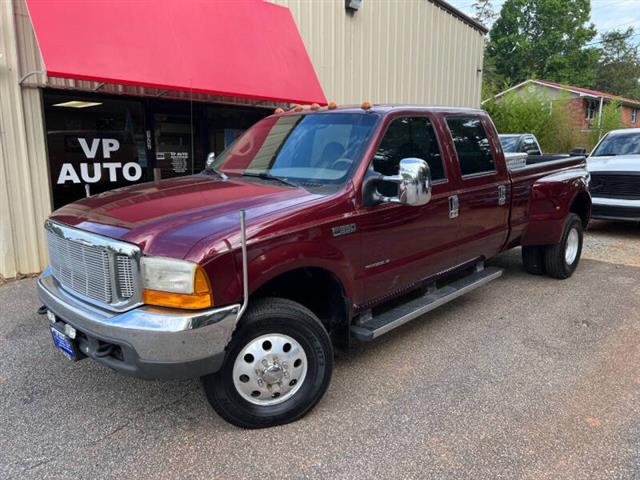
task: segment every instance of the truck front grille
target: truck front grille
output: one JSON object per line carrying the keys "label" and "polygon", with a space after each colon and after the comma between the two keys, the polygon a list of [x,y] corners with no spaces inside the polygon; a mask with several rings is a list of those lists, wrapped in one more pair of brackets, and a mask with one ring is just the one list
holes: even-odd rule
{"label": "truck front grille", "polygon": [[623,199],[640,199],[640,174],[628,173],[592,173],[590,187],[591,192],[594,197],[614,198]]}
{"label": "truck front grille", "polygon": [[94,303],[115,310],[122,310],[132,307],[140,301],[139,276],[138,247],[89,233],[73,229],[47,221],[47,236],[50,268],[54,277],[66,290]]}

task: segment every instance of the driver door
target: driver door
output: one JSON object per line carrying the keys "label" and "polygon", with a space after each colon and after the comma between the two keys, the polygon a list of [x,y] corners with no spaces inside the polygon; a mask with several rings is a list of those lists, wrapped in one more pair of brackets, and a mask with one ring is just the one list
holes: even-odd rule
{"label": "driver door", "polygon": [[[411,287],[421,280],[452,267],[456,257],[458,222],[455,212],[450,213],[450,197],[455,189],[456,179],[452,174],[453,170],[445,159],[439,144],[432,117],[424,115],[394,117],[390,120],[369,167],[379,173],[386,175],[398,174],[400,159],[412,157],[423,159],[429,164],[433,181],[432,200],[424,206],[413,206],[387,203],[363,208],[360,214],[358,225],[362,241],[362,258],[361,277],[363,281],[366,304],[375,304],[398,292]],[[386,196],[397,196],[397,186],[387,182],[379,182],[377,191]]]}

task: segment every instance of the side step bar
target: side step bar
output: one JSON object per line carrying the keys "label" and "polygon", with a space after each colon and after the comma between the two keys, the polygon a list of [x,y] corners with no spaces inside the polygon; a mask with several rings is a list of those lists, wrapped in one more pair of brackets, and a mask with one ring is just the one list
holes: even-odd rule
{"label": "side step bar", "polygon": [[362,341],[370,341],[434,309],[459,297],[501,276],[503,272],[502,268],[488,267],[446,285],[419,298],[398,306],[372,318],[360,324],[352,325],[350,329],[353,336]]}

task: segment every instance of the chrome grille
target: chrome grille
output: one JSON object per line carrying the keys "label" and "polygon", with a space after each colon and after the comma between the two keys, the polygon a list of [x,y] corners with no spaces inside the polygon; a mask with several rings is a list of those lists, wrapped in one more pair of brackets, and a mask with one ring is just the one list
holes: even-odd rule
{"label": "chrome grille", "polygon": [[126,299],[131,298],[134,294],[134,287],[132,269],[132,261],[130,257],[122,255],[117,255],[117,259],[116,263],[117,277],[119,287],[120,297]]}
{"label": "chrome grille", "polygon": [[134,245],[62,225],[48,220],[46,226],[50,266],[53,276],[68,291],[78,295],[84,300],[112,310],[121,311],[141,304],[140,274],[139,269],[140,249]]}
{"label": "chrome grille", "polygon": [[102,247],[87,245],[62,238],[50,232],[47,232],[50,263],[55,278],[66,288],[85,296],[104,303],[111,303],[113,298],[110,277],[109,253]]}

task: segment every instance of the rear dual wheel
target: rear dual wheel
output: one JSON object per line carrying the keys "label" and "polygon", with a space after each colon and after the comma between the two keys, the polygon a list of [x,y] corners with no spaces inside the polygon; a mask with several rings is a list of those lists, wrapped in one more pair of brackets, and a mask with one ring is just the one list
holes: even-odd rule
{"label": "rear dual wheel", "polygon": [[558,244],[547,246],[522,246],[522,255],[523,263],[527,272],[538,275],[546,274],[554,278],[565,279],[571,276],[577,267],[581,256],[583,241],[583,228],[581,218],[577,215],[572,213],[566,218],[561,239]]}
{"label": "rear dual wheel", "polygon": [[258,301],[250,307],[230,342],[224,363],[220,371],[202,378],[203,387],[210,403],[216,412],[226,421],[243,428],[261,428],[284,424],[297,420],[310,411],[323,396],[329,384],[333,367],[333,352],[330,338],[321,322],[311,311],[296,302],[279,298],[269,298]]}

